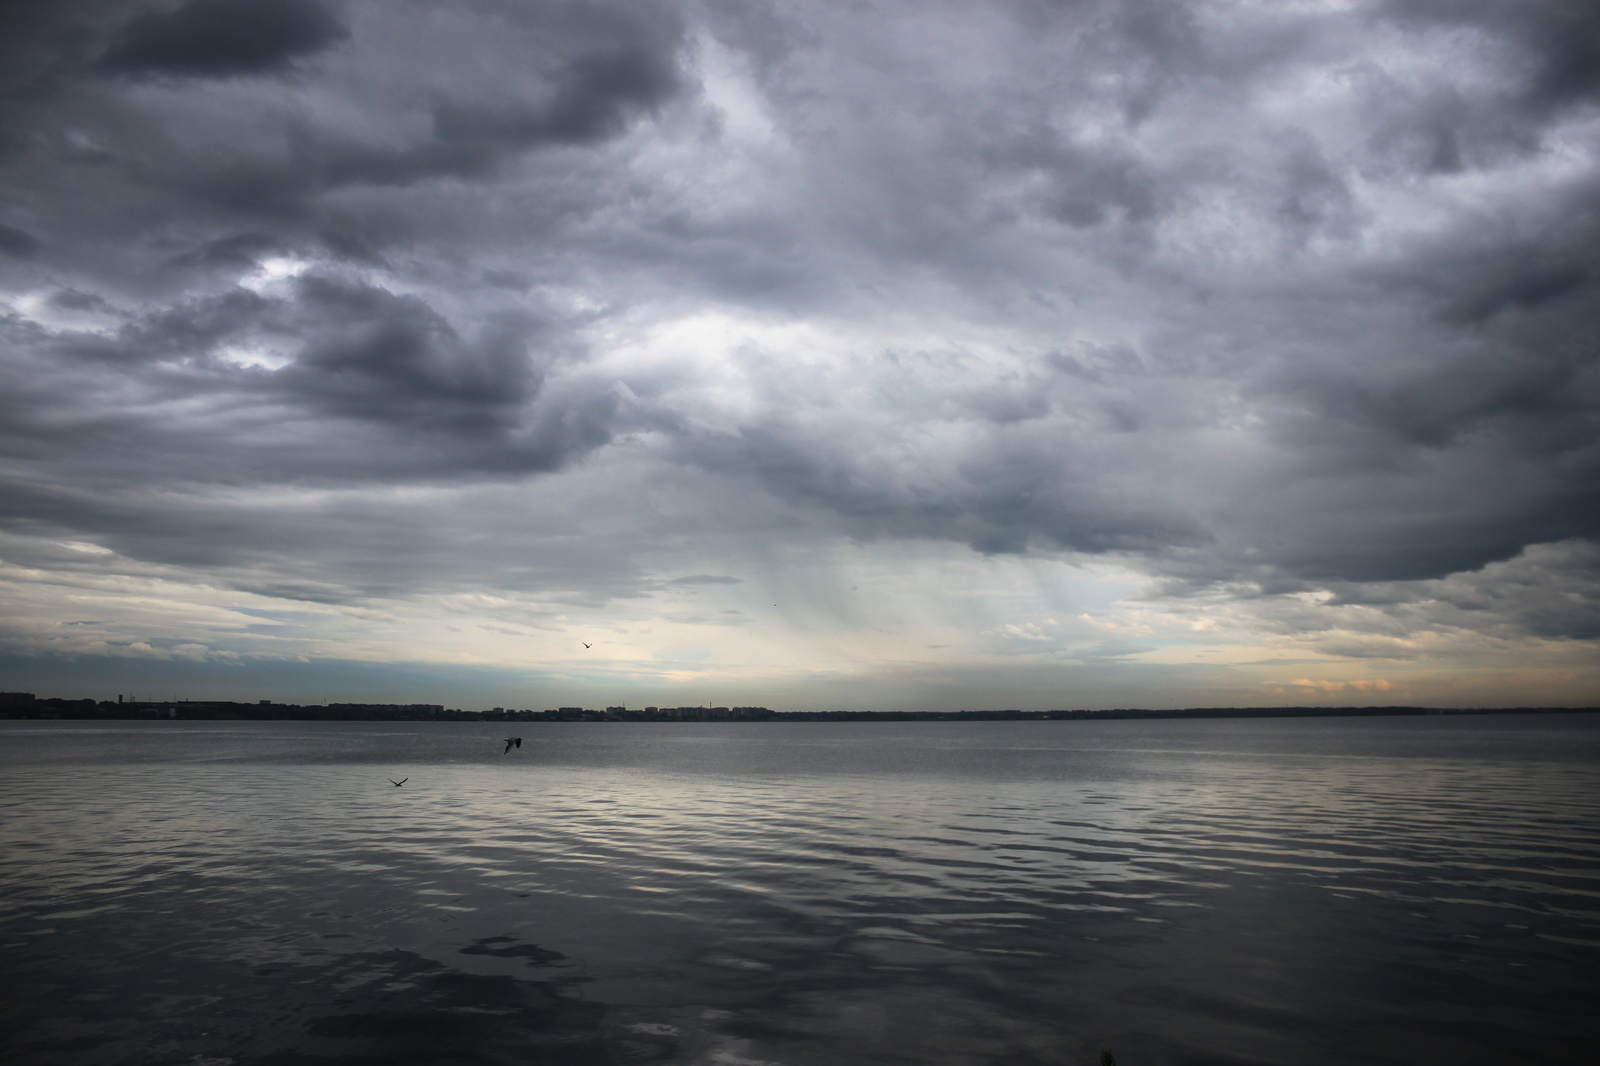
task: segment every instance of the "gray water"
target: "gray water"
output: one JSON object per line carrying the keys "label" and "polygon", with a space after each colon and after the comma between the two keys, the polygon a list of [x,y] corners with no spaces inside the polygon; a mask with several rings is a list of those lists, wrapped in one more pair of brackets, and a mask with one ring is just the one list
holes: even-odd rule
{"label": "gray water", "polygon": [[[1177,1063],[1525,1063],[1590,1061],[1600,991],[1600,715],[1175,722],[580,724],[0,722],[0,1038],[12,1064],[673,1063],[731,1066],[879,1063],[1091,1064],[1109,1047],[1120,1066]],[[497,739],[515,731],[525,744],[504,756]]]}

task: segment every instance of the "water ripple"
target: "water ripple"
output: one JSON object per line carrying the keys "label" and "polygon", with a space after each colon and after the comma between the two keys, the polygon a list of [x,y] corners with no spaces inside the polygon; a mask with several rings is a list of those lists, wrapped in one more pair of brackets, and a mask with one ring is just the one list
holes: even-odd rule
{"label": "water ripple", "polygon": [[462,1042],[484,1060],[562,1054],[571,1062],[1081,1062],[1109,1042],[1126,1062],[1578,1061],[1600,972],[1600,728],[1585,720],[1187,723],[925,724],[918,726],[537,727],[521,758],[500,756],[489,730],[468,726],[83,724],[5,729],[0,757],[0,926],[15,1004],[6,1038],[26,1062],[161,1062],[327,1055],[377,1062],[409,1031],[420,1048]]}

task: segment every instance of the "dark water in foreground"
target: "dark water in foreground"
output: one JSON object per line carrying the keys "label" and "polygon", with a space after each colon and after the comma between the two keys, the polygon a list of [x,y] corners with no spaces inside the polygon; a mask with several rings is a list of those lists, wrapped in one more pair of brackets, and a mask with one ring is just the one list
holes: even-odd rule
{"label": "dark water in foreground", "polygon": [[1109,1046],[1122,1066],[1170,1063],[1522,1063],[1591,1061],[1600,1009],[1600,715],[1302,721],[520,725],[521,752],[500,755],[501,724],[0,722],[0,1039],[12,1064],[671,1063],[735,1066],[877,1063],[1090,1064]]}

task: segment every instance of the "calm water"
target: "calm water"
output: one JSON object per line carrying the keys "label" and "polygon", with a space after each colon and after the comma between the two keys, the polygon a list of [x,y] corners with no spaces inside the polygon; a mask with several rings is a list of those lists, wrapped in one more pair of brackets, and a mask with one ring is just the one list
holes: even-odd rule
{"label": "calm water", "polygon": [[502,724],[0,722],[0,1035],[12,1064],[311,1064],[315,1063],[1090,1064],[1109,1046],[1122,1066],[1173,1063],[1526,1063],[1591,1061],[1600,999],[1600,715],[1307,721],[520,725],[522,750],[501,755]]}

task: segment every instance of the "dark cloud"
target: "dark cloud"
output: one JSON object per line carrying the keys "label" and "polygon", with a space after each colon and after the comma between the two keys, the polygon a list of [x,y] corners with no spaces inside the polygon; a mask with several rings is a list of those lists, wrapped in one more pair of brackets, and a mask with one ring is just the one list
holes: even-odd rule
{"label": "dark cloud", "polygon": [[128,360],[166,361],[207,356],[218,343],[240,333],[272,308],[274,302],[249,290],[235,288],[216,295],[192,298],[172,307],[149,312],[120,331],[115,348],[121,358]]}
{"label": "dark cloud", "polygon": [[257,231],[236,233],[208,240],[199,245],[172,258],[170,265],[204,271],[217,271],[233,268],[249,271],[259,267],[261,259],[265,254],[282,249],[281,241],[271,234]]}
{"label": "dark cloud", "polygon": [[1582,641],[1600,638],[1600,614],[1594,594],[1600,582],[1600,547],[1588,540],[1568,540],[1531,547],[1509,559],[1441,578],[1418,581],[1331,582],[1316,602],[1295,598],[1255,601],[1278,633],[1313,640],[1317,651],[1344,657],[1416,660],[1435,654],[1459,654],[1445,642],[1426,639],[1452,633],[1472,633],[1486,641],[1523,639],[1528,636],[1564,641]]}
{"label": "dark cloud", "polygon": [[[1344,657],[1401,656],[1419,598],[1454,596],[1451,627],[1546,637],[1591,633],[1589,617],[1554,600],[1562,572],[1582,585],[1600,529],[1600,196],[1588,108],[1599,90],[1592,4],[1392,1],[1349,11],[1125,2],[829,5],[196,0],[163,7],[92,3],[8,7],[0,177],[8,207],[0,235],[0,448],[10,555],[50,572],[212,575],[229,587],[335,606],[502,587],[588,604],[702,586],[699,597],[754,595],[762,567],[830,545],[962,545],[990,559],[1107,559],[1154,576],[1179,601],[1220,597]],[[1318,631],[1293,605],[1319,589],[1384,617]],[[1097,634],[1103,658],[1133,654],[1136,639]],[[501,630],[547,622],[494,616]]]}
{"label": "dark cloud", "polygon": [[583,56],[571,61],[556,75],[548,101],[536,108],[495,108],[442,102],[435,106],[433,118],[436,143],[463,146],[494,144],[525,147],[542,143],[586,144],[616,133],[632,112],[658,105],[678,89],[679,81],[671,53],[647,43],[610,52]]}
{"label": "dark cloud", "polygon": [[350,36],[346,28],[328,8],[315,0],[193,0],[170,11],[148,12],[132,18],[116,35],[97,63],[105,71],[126,74],[154,74],[183,77],[220,78],[281,72],[290,68],[295,61],[321,52]]}
{"label": "dark cloud", "polygon": [[1303,239],[1315,231],[1332,227],[1349,230],[1352,198],[1342,177],[1308,138],[1297,137],[1295,145],[1282,165],[1284,195],[1277,210],[1291,230]]}
{"label": "dark cloud", "polygon": [[1521,101],[1532,110],[1541,111],[1593,100],[1600,92],[1600,11],[1584,0],[1411,0],[1389,0],[1382,9],[1412,24],[1475,28],[1493,41],[1505,42],[1532,60],[1518,88]]}
{"label": "dark cloud", "polygon": [[39,240],[22,230],[10,226],[0,225],[0,254],[21,258],[34,255],[39,247]]}
{"label": "dark cloud", "polygon": [[859,438],[824,441],[793,424],[776,423],[744,427],[736,437],[700,438],[683,442],[681,457],[727,475],[750,477],[777,498],[823,508],[839,516],[853,536],[952,539],[985,553],[1023,552],[1034,546],[1089,552],[1136,551],[1206,540],[1201,526],[1164,501],[1140,500],[1137,493],[1107,488],[1085,470],[1093,461],[1073,453],[1074,442],[1058,437],[1053,448],[1037,439],[1015,441],[999,437],[962,453],[952,465],[886,462],[896,445]]}
{"label": "dark cloud", "polygon": [[50,305],[72,311],[117,314],[115,310],[106,300],[95,294],[66,289],[55,292],[50,297]]}
{"label": "dark cloud", "polygon": [[1494,275],[1486,277],[1479,287],[1458,293],[1442,312],[1442,317],[1451,322],[1470,325],[1481,323],[1505,311],[1532,310],[1554,301],[1576,294],[1593,285],[1592,263],[1565,261],[1543,249],[1504,249]]}
{"label": "dark cloud", "polygon": [[540,382],[524,343],[535,324],[505,321],[475,344],[464,343],[452,326],[417,297],[398,296],[370,285],[355,285],[312,276],[299,283],[297,334],[307,342],[298,358],[277,375],[283,389],[327,413],[413,428],[460,434],[503,432],[538,391]]}
{"label": "dark cloud", "polygon": [[79,75],[95,50],[99,49],[110,24],[127,14],[108,0],[12,0],[0,6],[0,114],[14,121],[0,124],[0,157],[26,139],[24,132],[13,128],[16,115],[7,105],[36,102]]}
{"label": "dark cloud", "polygon": [[1147,222],[1157,214],[1163,193],[1160,178],[1128,153],[1119,150],[1091,149],[1065,142],[1058,131],[1047,128],[1023,132],[1003,144],[993,146],[985,153],[992,165],[1008,168],[1023,168],[1037,172],[1046,180],[1041,209],[1048,215],[1075,227],[1094,227],[1112,218],[1133,223]]}
{"label": "dark cloud", "polygon": [[291,126],[287,132],[286,152],[274,160],[245,160],[205,175],[194,185],[197,193],[221,206],[265,216],[302,215],[323,195],[347,187],[402,187],[444,178],[475,180],[493,175],[519,154],[543,146],[586,145],[619,133],[630,119],[668,99],[678,86],[671,52],[637,47],[574,59],[555,76],[547,100],[526,103],[470,104],[439,97],[431,104],[431,135],[402,146],[385,146],[337,137],[309,126]]}
{"label": "dark cloud", "polygon": [[[147,270],[151,256],[188,272],[248,265],[268,253],[314,250],[371,264],[381,263],[387,250],[436,232],[433,214],[416,204],[383,197],[383,190],[524,177],[519,160],[540,149],[578,150],[612,141],[683,93],[681,21],[665,7],[571,3],[485,12],[470,5],[345,5],[354,27],[370,17],[376,36],[369,52],[353,38],[337,64],[289,79],[233,79],[210,88],[167,79],[149,88],[91,75],[80,45],[108,32],[106,5],[82,4],[28,22],[30,54],[48,51],[58,39],[78,41],[76,59],[58,47],[59,61],[7,104],[0,161],[14,204],[29,204],[39,218],[23,227],[34,238],[65,244],[78,269],[99,269],[108,283],[155,288],[177,280]],[[605,188],[581,183],[559,190],[548,211],[591,210]],[[563,185],[575,159],[545,165],[546,180]],[[441,59],[441,49],[471,58],[464,66]],[[150,224],[163,217],[176,223],[166,232]],[[413,31],[397,40],[390,20]]]}

